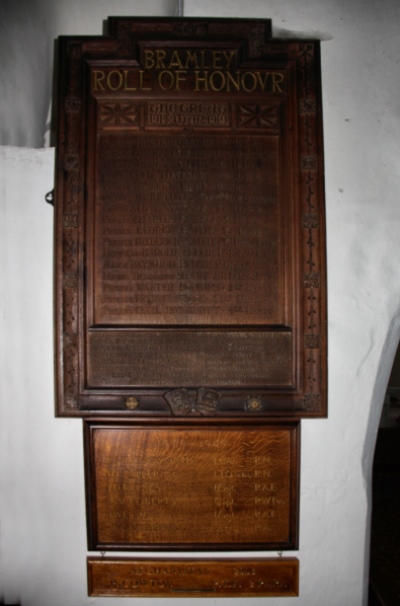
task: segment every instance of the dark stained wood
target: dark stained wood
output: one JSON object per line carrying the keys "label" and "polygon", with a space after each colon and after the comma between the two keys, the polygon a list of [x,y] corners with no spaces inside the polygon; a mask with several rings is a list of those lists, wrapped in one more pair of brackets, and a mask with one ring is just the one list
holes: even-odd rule
{"label": "dark stained wood", "polygon": [[88,573],[88,595],[102,597],[257,597],[285,597],[298,596],[299,561],[294,558],[244,559],[175,559],[99,558],[90,557],[87,561]]}
{"label": "dark stained wood", "polygon": [[110,414],[137,418],[214,417],[315,417],[326,416],[326,287],[321,95],[318,41],[273,40],[268,20],[112,18],[109,37],[60,38],[56,206],[56,283],[57,415]]}
{"label": "dark stained wood", "polygon": [[297,548],[298,520],[298,487],[299,423],[270,422],[256,425],[249,422],[239,426],[233,422],[205,421],[201,424],[177,419],[174,424],[164,426],[149,422],[85,421],[85,436],[89,549],[109,550],[118,549],[198,550],[293,549]]}

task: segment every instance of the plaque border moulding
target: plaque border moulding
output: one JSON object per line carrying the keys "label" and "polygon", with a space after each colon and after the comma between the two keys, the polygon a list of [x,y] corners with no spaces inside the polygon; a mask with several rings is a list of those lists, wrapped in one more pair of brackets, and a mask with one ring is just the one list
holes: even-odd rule
{"label": "plaque border moulding", "polygon": [[239,426],[232,418],[222,423],[220,419],[186,422],[178,418],[164,426],[154,420],[140,421],[121,419],[84,419],[84,431],[88,549],[102,551],[265,551],[293,550],[298,549],[300,421],[264,421],[258,423],[246,418]]}
{"label": "plaque border moulding", "polygon": [[[311,40],[272,40],[270,20],[129,18],[109,18],[111,36],[91,37],[62,37],[59,42],[57,134],[55,206],[55,238],[56,372],[57,416],[113,415],[137,418],[150,417],[165,418],[258,417],[284,416],[288,418],[323,417],[327,414],[326,270],[320,60],[319,42]],[[90,372],[91,339],[102,332],[88,325],[88,310],[91,306],[88,278],[90,253],[87,236],[90,229],[87,204],[91,194],[91,158],[88,152],[94,126],[91,110],[97,101],[91,98],[89,88],[91,70],[95,65],[111,66],[126,65],[140,67],[141,51],[152,46],[160,47],[221,48],[234,47],[247,71],[255,65],[284,73],[291,96],[273,103],[280,108],[272,122],[267,105],[256,103],[258,124],[273,136],[273,129],[282,124],[283,110],[291,122],[283,125],[290,136],[285,144],[290,166],[282,167],[292,187],[290,202],[292,223],[289,227],[291,256],[285,260],[292,269],[285,288],[293,290],[295,300],[288,314],[294,321],[294,326],[247,326],[247,334],[269,334],[286,348],[286,339],[291,339],[291,382],[285,376],[280,384],[241,385],[209,384],[206,379],[193,386],[178,382],[168,385],[90,384]],[[142,128],[145,112],[143,103],[133,107],[129,100],[118,105],[119,120],[133,129]],[[232,338],[244,327],[210,327],[211,331],[231,330]],[[108,115],[103,114],[103,126],[108,129]],[[164,327],[151,327],[161,335]],[[188,330],[196,334],[196,328],[188,326]]]}

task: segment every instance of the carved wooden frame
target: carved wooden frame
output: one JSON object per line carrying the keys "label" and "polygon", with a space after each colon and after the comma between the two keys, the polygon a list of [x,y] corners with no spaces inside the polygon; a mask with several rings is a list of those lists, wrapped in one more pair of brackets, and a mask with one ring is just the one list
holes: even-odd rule
{"label": "carved wooden frame", "polygon": [[[149,416],[159,418],[196,416],[230,418],[285,416],[292,417],[324,417],[327,412],[326,272],[321,96],[319,64],[319,43],[315,41],[272,40],[270,21],[215,19],[135,19],[111,18],[110,24],[111,37],[61,38],[60,45],[58,123],[55,203],[56,207],[55,234],[57,412],[59,416],[114,415],[129,416],[139,419]],[[87,277],[90,272],[90,253],[88,249],[88,203],[91,193],[89,149],[94,127],[90,117],[93,102],[88,89],[90,70],[95,65],[136,63],[138,47],[187,44],[200,48],[222,42],[238,48],[243,66],[262,65],[285,73],[288,93],[279,102],[284,105],[284,125],[286,134],[287,156],[291,161],[287,169],[291,186],[289,238],[287,262],[293,297],[289,314],[294,324],[286,328],[293,336],[291,373],[293,378],[292,385],[226,385],[218,386],[204,382],[198,384],[144,385],[137,386],[88,384],[89,334],[97,332],[88,322],[87,310],[93,295]],[[265,330],[279,335],[280,327],[246,326],[246,332],[256,335]],[[236,338],[237,327],[222,327],[228,331]],[[221,328],[210,327],[217,333]]]}

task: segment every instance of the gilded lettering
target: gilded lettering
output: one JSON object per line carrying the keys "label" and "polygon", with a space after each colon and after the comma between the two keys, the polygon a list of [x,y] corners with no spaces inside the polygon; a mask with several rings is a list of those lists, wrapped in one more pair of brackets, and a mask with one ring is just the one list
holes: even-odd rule
{"label": "gilded lettering", "polygon": [[210,75],[209,80],[211,89],[216,92],[220,92],[221,91],[225,88],[226,84],[226,80],[225,75],[223,72],[219,71],[214,71],[210,73]]}
{"label": "gilded lettering", "polygon": [[[194,89],[197,93],[201,90],[201,86],[203,86],[203,90],[207,91],[209,90],[208,85],[208,81],[207,72],[201,72],[197,70],[196,69],[194,73],[195,77],[195,85]],[[204,74],[204,76],[200,76],[200,74]]]}
{"label": "gilded lettering", "polygon": [[252,576],[256,575],[256,570],[252,567],[241,567],[239,568],[235,568],[234,571],[234,575],[237,576]]}
{"label": "gilded lettering", "polygon": [[220,590],[228,590],[237,591],[241,589],[241,585],[238,582],[234,581],[228,581],[224,580],[226,581],[216,581],[214,582],[214,586]]}
{"label": "gilded lettering", "polygon": [[219,494],[225,494],[230,495],[234,492],[235,488],[233,485],[218,484],[214,484],[214,492],[218,493]]}
{"label": "gilded lettering", "polygon": [[214,457],[214,463],[217,464],[225,464],[223,465],[233,464],[234,462],[233,458],[231,457],[217,456],[219,457]]}
{"label": "gilded lettering", "polygon": [[222,57],[222,52],[220,51],[212,51],[213,63],[213,68],[219,70],[223,68]]}
{"label": "gilded lettering", "polygon": [[255,477],[258,478],[270,478],[271,476],[271,472],[268,470],[255,470]]}
{"label": "gilded lettering", "polygon": [[255,465],[263,465],[270,464],[271,462],[271,457],[269,456],[255,456],[254,463],[255,461]]}
{"label": "gilded lettering", "polygon": [[269,79],[272,73],[268,72],[260,73],[262,72],[256,72],[257,79],[260,86],[262,92],[264,92],[266,88]]}
{"label": "gilded lettering", "polygon": [[158,484],[149,484],[148,486],[148,490],[150,493],[157,494],[160,492],[160,488]]}
{"label": "gilded lettering", "polygon": [[179,69],[201,69],[206,70],[215,69],[220,70],[224,69],[229,70],[233,61],[237,54],[236,50],[229,51],[213,50],[203,50],[199,51],[185,50],[185,51],[177,49],[170,51],[160,49],[154,50],[148,49],[144,51],[143,60],[143,65],[144,69],[160,69],[164,70]]}
{"label": "gilded lettering", "polygon": [[234,74],[230,72],[226,72],[226,83],[227,87],[226,88],[227,92],[231,92],[231,84],[236,91],[240,91],[240,84],[239,71]]}
{"label": "gilded lettering", "polygon": [[151,496],[143,498],[139,503],[148,506],[174,506],[176,505],[176,501],[177,500],[166,497]]}
{"label": "gilded lettering", "polygon": [[162,70],[164,71],[161,71],[158,77],[158,81],[159,85],[162,90],[171,90],[174,86],[174,76],[173,72],[166,70]]}
{"label": "gilded lettering", "polygon": [[156,69],[166,69],[166,67],[164,63],[164,61],[166,57],[166,52],[163,50],[157,50],[156,53]]}
{"label": "gilded lettering", "polygon": [[232,51],[223,51],[223,54],[226,60],[226,69],[229,70],[231,62],[238,52],[235,50]]}
{"label": "gilded lettering", "polygon": [[194,51],[187,51],[186,58],[185,68],[187,69],[193,64],[196,69],[199,67],[198,58],[198,54]]}
{"label": "gilded lettering", "polygon": [[275,517],[275,511],[273,510],[255,510],[254,515],[256,519],[264,518],[271,519]]}
{"label": "gilded lettering", "polygon": [[155,65],[154,55],[154,51],[150,50],[145,50],[144,53],[144,69],[153,69]]}
{"label": "gilded lettering", "polygon": [[255,491],[258,492],[272,491],[276,490],[276,487],[274,483],[264,483],[260,484],[255,484]]}
{"label": "gilded lettering", "polygon": [[186,80],[186,76],[187,72],[186,70],[177,70],[175,73],[175,90],[180,90],[180,84]]}
{"label": "gilded lettering", "polygon": [[273,73],[272,76],[272,82],[273,80],[272,88],[272,92],[276,92],[283,93],[283,90],[280,85],[283,81],[285,76],[281,73]]}
{"label": "gilded lettering", "polygon": [[223,497],[215,497],[214,500],[214,504],[218,507],[222,507],[229,508],[233,507],[234,502],[233,498],[228,498],[224,495]]}
{"label": "gilded lettering", "polygon": [[204,69],[208,69],[212,67],[212,65],[211,63],[207,63],[206,58],[206,51],[202,50],[201,52],[200,50],[201,60],[201,64],[203,68]]}
{"label": "gilded lettering", "polygon": [[[257,80],[256,75],[252,72],[245,72],[242,77],[242,86],[244,91],[247,92],[254,92],[257,86]],[[250,82],[249,84],[249,80],[250,78]]]}
{"label": "gilded lettering", "polygon": [[137,90],[137,87],[129,87],[128,77],[129,75],[129,71],[127,70],[123,70],[124,78],[124,90],[127,91],[133,91]]}
{"label": "gilded lettering", "polygon": [[214,475],[217,478],[230,478],[232,479],[237,478],[250,478],[251,476],[251,471],[249,470],[243,470],[222,469],[218,470],[215,470]]}
{"label": "gilded lettering", "polygon": [[[280,72],[258,71],[232,71],[236,51],[205,50],[199,51],[168,51],[160,49],[154,50],[146,49],[143,55],[143,69],[138,70],[128,69],[94,70],[92,80],[93,91],[151,91],[152,89],[145,80],[149,70],[160,70],[157,76],[158,87],[165,91],[180,91],[185,82],[192,82],[194,92],[243,92],[248,93],[269,91],[275,94],[284,92],[283,85],[286,76]],[[152,116],[151,123],[155,125],[173,123],[179,125],[179,121],[184,119],[178,116],[171,120],[171,112],[167,112],[166,117],[163,121]],[[182,112],[189,114],[189,104],[181,104]],[[226,118],[218,122],[209,118],[211,124],[226,124]],[[197,117],[198,124],[190,117],[194,125],[204,125]],[[194,79],[189,81],[189,72]]]}
{"label": "gilded lettering", "polygon": [[117,70],[111,70],[107,75],[107,85],[110,90],[114,91],[118,90],[122,87],[123,83],[123,76],[121,72]]}
{"label": "gilded lettering", "polygon": [[93,75],[94,80],[93,85],[93,90],[105,90],[104,86],[102,82],[105,78],[105,72],[100,70],[94,70]]}
{"label": "gilded lettering", "polygon": [[144,84],[144,70],[139,70],[139,86],[140,90],[146,91],[150,91],[153,90],[149,87],[145,87]]}
{"label": "gilded lettering", "polygon": [[169,62],[169,69],[176,68],[180,70],[184,69],[183,68],[183,65],[181,61],[177,50],[174,50],[172,54],[171,58]]}
{"label": "gilded lettering", "polygon": [[251,93],[258,91],[263,92],[268,90],[274,93],[284,93],[281,85],[284,79],[284,75],[280,73],[264,72],[259,71],[255,72],[250,71],[242,72],[238,71],[234,72],[218,70],[209,71],[203,70],[195,70],[194,75],[195,80],[194,85],[194,92],[213,90],[215,92],[229,92],[233,91]]}
{"label": "gilded lettering", "polygon": [[285,505],[286,503],[285,499],[280,499],[274,496],[271,496],[267,497],[255,497],[255,505]]}

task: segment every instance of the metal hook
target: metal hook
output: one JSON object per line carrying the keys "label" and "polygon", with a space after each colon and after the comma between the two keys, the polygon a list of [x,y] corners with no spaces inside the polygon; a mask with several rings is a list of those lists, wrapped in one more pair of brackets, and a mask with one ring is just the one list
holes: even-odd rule
{"label": "metal hook", "polygon": [[49,204],[53,206],[54,206],[54,188],[52,191],[48,192],[45,196],[45,201]]}

